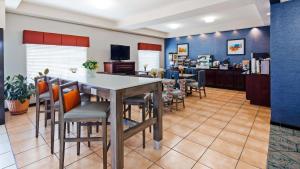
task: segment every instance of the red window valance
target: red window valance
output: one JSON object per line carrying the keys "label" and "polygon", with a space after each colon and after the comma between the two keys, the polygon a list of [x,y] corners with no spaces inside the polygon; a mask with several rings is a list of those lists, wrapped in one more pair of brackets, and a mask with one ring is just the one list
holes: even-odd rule
{"label": "red window valance", "polygon": [[162,50],[162,46],[158,44],[154,44],[144,43],[138,43],[138,50],[148,50],[157,51],[161,51]]}
{"label": "red window valance", "polygon": [[28,30],[24,30],[23,33],[23,44],[38,44],[53,45],[72,46],[89,47],[90,45],[89,41],[89,37],[80,36],[61,34],[54,33],[42,32]]}

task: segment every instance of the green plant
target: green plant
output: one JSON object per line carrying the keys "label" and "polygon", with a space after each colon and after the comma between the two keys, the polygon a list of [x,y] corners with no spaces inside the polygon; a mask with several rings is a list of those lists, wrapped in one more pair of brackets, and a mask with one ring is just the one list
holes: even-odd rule
{"label": "green plant", "polygon": [[83,63],[84,68],[88,69],[89,70],[96,70],[98,67],[98,62],[93,60],[87,60],[87,61]]}
{"label": "green plant", "polygon": [[5,81],[4,86],[4,96],[6,100],[18,100],[22,103],[24,103],[26,99],[30,99],[31,95],[33,95],[35,91],[35,88],[33,84],[27,82],[27,78],[19,74],[12,77],[8,76]]}
{"label": "green plant", "polygon": [[49,73],[49,69],[47,67],[46,70],[45,68],[43,72],[38,72],[39,76],[45,76]]}

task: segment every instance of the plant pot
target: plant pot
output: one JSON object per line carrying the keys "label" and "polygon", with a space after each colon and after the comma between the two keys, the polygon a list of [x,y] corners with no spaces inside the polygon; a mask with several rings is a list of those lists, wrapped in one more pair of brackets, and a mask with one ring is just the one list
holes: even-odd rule
{"label": "plant pot", "polygon": [[28,99],[23,103],[22,103],[18,100],[6,100],[6,103],[8,108],[12,115],[18,115],[26,113],[28,111],[29,103],[29,99]]}
{"label": "plant pot", "polygon": [[95,77],[96,75],[96,70],[87,70],[87,76],[90,77]]}

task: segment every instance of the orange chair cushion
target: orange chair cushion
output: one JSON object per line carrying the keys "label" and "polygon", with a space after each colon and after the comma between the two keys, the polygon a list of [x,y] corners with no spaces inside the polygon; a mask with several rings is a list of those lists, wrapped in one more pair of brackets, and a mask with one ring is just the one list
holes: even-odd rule
{"label": "orange chair cushion", "polygon": [[65,94],[64,95],[64,104],[65,112],[67,112],[71,110],[77,106],[80,105],[80,94],[78,90],[76,89],[74,90],[73,90]]}
{"label": "orange chair cushion", "polygon": [[52,88],[53,98],[54,102],[58,101],[59,99],[59,86],[57,85],[53,85]]}
{"label": "orange chair cushion", "polygon": [[39,86],[37,86],[38,88],[39,94],[42,94],[48,91],[48,86],[47,82],[43,81],[39,81],[37,85]]}

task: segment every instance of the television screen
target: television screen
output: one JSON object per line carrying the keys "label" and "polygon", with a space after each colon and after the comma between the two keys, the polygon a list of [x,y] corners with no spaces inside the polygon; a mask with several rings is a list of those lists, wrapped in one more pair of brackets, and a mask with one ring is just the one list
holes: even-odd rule
{"label": "television screen", "polygon": [[129,60],[130,58],[130,46],[115,45],[111,45],[111,60]]}

